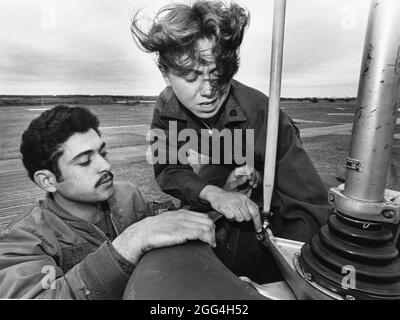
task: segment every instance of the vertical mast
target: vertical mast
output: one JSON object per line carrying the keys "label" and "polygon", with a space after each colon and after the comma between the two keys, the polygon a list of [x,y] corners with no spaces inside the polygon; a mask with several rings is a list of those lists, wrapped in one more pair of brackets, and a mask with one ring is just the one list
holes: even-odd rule
{"label": "vertical mast", "polygon": [[281,87],[282,69],[284,38],[285,20],[286,0],[275,0],[274,7],[273,30],[270,76],[269,99],[268,118],[264,171],[264,191],[263,195],[264,201],[263,209],[264,213],[269,213],[274,185],[276,160],[277,144],[278,135],[279,113]]}
{"label": "vertical mast", "polygon": [[362,67],[360,77],[358,94],[350,152],[347,164],[346,182],[344,194],[352,199],[374,202],[383,201],[391,152],[399,98],[400,63],[399,59],[400,45],[400,19],[398,15],[400,11],[400,0],[386,0],[384,1],[372,1],[365,43]]}

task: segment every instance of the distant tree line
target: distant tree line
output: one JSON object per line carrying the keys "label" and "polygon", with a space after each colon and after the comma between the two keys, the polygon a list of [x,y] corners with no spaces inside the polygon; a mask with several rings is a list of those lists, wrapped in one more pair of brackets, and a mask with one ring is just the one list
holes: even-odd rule
{"label": "distant tree line", "polygon": [[331,102],[342,101],[347,102],[354,101],[357,99],[354,97],[339,97],[335,98],[329,97],[320,98],[314,97],[306,97],[302,98],[281,98],[282,101],[301,101],[299,102],[308,101],[314,103],[322,102],[324,101]]}
{"label": "distant tree line", "polygon": [[142,102],[146,102],[155,101],[157,97],[155,96],[123,96],[83,95],[61,95],[25,96],[0,95],[0,105],[6,106],[33,105],[42,105],[65,104],[72,104],[74,105],[79,104],[83,105],[88,104],[121,104],[134,105],[138,104]]}
{"label": "distant tree line", "polygon": [[[32,105],[47,105],[64,104],[79,105],[112,104],[123,104],[133,106],[145,102],[151,102],[156,100],[158,96],[121,96],[99,95],[52,95],[36,96],[38,95],[25,96],[0,95],[0,106],[9,106]],[[343,98],[319,98],[315,97],[295,98],[288,98],[282,97],[281,101],[308,101],[312,103],[316,103],[325,101],[329,102],[342,101],[348,102],[351,101],[355,101],[356,98],[351,98],[347,97]]]}

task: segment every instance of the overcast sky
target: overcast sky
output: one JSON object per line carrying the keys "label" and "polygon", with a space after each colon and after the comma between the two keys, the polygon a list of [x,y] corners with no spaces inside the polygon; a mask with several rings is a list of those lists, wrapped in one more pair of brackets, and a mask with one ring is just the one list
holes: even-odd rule
{"label": "overcast sky", "polygon": [[[174,1],[164,0],[71,0],[67,1],[53,0],[0,0],[0,94],[68,94],[157,95],[165,85],[151,55],[142,52],[135,45],[130,34],[130,18],[135,9],[143,8],[145,13],[150,16],[162,6]],[[369,4],[368,0],[287,0],[286,28],[282,96],[291,97],[315,96],[320,97],[333,97],[356,96]],[[273,0],[242,0],[237,2],[246,6],[251,14],[251,22],[241,49],[241,66],[236,78],[248,85],[267,93],[269,84],[269,71]],[[189,2],[189,0],[178,0],[174,2]]]}

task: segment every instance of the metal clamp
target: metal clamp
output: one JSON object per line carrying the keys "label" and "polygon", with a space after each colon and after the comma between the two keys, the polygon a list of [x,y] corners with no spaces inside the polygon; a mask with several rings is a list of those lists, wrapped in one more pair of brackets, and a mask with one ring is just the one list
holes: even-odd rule
{"label": "metal clamp", "polygon": [[400,192],[392,190],[385,190],[384,200],[380,202],[371,202],[350,198],[343,193],[344,189],[344,184],[343,184],[335,188],[331,188],[329,191],[328,200],[338,211],[355,218],[362,220],[385,223],[398,224],[400,221]]}

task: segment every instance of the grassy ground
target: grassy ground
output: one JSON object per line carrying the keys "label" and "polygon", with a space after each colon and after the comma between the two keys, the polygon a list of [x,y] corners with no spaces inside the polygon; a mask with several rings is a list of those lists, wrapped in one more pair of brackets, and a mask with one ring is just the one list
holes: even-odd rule
{"label": "grassy ground", "polygon": [[[4,107],[0,108],[0,160],[11,159],[20,157],[19,150],[20,140],[23,132],[27,127],[31,120],[39,116],[42,110],[34,111],[30,111],[30,109],[37,109],[48,108],[52,106],[20,106],[16,107]],[[152,116],[152,106],[142,105],[133,106],[117,105],[91,105],[86,107],[93,111],[99,117],[102,127],[119,126],[128,126],[140,124],[150,124]],[[127,130],[121,133],[107,135],[108,131],[104,130],[107,137],[107,142],[110,147],[116,147],[145,144],[146,142],[144,137],[138,136]]]}
{"label": "grassy ground", "polygon": [[[345,163],[350,151],[351,135],[328,135],[302,139],[304,147],[321,176],[329,183],[335,182],[336,179],[328,179],[328,177],[338,177],[344,179],[346,174]],[[294,119],[303,119],[315,121],[326,121],[334,125],[344,123],[352,123],[355,105],[355,101],[345,102],[331,102],[323,101],[318,103],[291,101],[283,103],[283,110]],[[400,140],[394,140],[392,148],[392,155],[389,167],[386,188],[400,191]],[[328,126],[330,124],[301,123],[297,125],[300,129],[314,127]],[[400,127],[399,124],[394,132],[400,133]]]}
{"label": "grassy ground", "polygon": [[[29,111],[40,107],[23,106],[19,107],[0,107],[0,225],[6,222],[7,218],[18,213],[34,199],[43,196],[42,192],[28,179],[20,161],[19,148],[21,135],[31,120],[39,115],[43,111]],[[103,135],[108,145],[111,156],[117,148],[124,147],[146,145],[147,143],[143,134],[143,126],[150,125],[154,104],[132,106],[120,105],[100,105],[86,106],[100,117],[101,127],[114,127],[110,129],[103,130]],[[345,178],[345,160],[349,153],[351,135],[328,135],[307,138],[303,138],[304,147],[324,180],[328,185],[338,185],[336,177]],[[294,119],[300,129],[334,125],[353,122],[354,101],[347,102],[341,101],[335,102],[321,101],[317,103],[312,103],[308,101],[284,101],[281,108]],[[114,172],[117,180],[129,180],[138,185],[147,199],[152,200],[161,200],[171,198],[160,190],[154,178],[152,166],[145,161],[143,155],[132,160],[120,161],[114,164]],[[392,153],[392,158],[387,181],[387,187],[396,190],[400,190],[399,172],[400,168],[400,140],[395,140]],[[396,132],[400,133],[400,126],[396,126]]]}
{"label": "grassy ground", "polygon": [[153,167],[146,161],[142,161],[138,162],[133,162],[124,164],[114,165],[113,171],[117,180],[127,180],[132,182],[139,186],[142,193],[147,200],[157,200],[159,201],[164,200],[171,199],[177,204],[178,204],[177,200],[173,198],[162,192],[160,188],[154,178]]}

